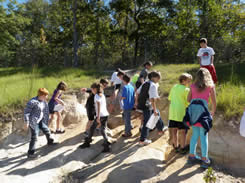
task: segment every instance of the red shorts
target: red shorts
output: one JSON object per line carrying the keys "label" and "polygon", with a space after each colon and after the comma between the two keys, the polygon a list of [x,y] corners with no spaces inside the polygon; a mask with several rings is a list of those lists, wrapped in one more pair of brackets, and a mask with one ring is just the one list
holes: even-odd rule
{"label": "red shorts", "polygon": [[205,66],[202,66],[200,67],[208,69],[212,77],[214,83],[216,84],[218,80],[217,79],[216,71],[214,65],[209,65]]}

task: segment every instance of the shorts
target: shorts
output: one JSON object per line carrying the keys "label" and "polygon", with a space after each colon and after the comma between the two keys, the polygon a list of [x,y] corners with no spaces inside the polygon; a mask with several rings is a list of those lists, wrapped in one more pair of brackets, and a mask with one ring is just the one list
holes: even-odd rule
{"label": "shorts", "polygon": [[173,120],[169,120],[169,124],[168,127],[171,128],[177,128],[181,130],[187,130],[188,129],[184,124],[183,122],[178,122]]}
{"label": "shorts", "polygon": [[216,71],[214,65],[208,65],[206,66],[202,66],[200,67],[208,69],[210,73],[213,80],[214,84],[216,84],[218,80],[217,77]]}
{"label": "shorts", "polygon": [[122,84],[116,84],[115,86],[115,90],[120,89],[121,85]]}

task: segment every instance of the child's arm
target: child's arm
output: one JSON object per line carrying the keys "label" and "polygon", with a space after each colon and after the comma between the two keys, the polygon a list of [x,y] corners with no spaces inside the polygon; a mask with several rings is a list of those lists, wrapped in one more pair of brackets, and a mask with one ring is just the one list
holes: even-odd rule
{"label": "child's arm", "polygon": [[61,94],[61,90],[57,90],[59,91],[56,93],[54,100],[55,98],[55,101],[64,106],[64,102],[60,99],[57,97]]}
{"label": "child's arm", "polygon": [[192,99],[192,93],[190,89],[187,99],[187,101],[190,103]]}
{"label": "child's arm", "polygon": [[151,100],[152,108],[153,106],[154,115],[157,116],[158,114],[157,110],[156,103],[157,98],[153,98],[149,100]]}
{"label": "child's arm", "polygon": [[97,120],[98,126],[96,127],[100,127],[101,126],[100,117],[100,102],[97,101],[96,103],[97,107]]}
{"label": "child's arm", "polygon": [[138,104],[138,95],[139,95],[137,91],[134,93],[136,93],[135,96],[135,108],[137,108]]}
{"label": "child's arm", "polygon": [[198,59],[200,66],[202,66],[201,61],[201,57],[198,57]]}
{"label": "child's arm", "polygon": [[212,55],[211,58],[211,65],[213,65],[214,61],[214,55]]}
{"label": "child's arm", "polygon": [[24,116],[25,128],[27,129],[29,125],[30,121],[30,118],[29,120],[31,112],[34,106],[33,102],[31,101],[29,101],[26,106],[24,110]]}
{"label": "child's arm", "polygon": [[211,90],[211,95],[212,109],[211,115],[214,116],[216,111],[216,91],[214,86]]}

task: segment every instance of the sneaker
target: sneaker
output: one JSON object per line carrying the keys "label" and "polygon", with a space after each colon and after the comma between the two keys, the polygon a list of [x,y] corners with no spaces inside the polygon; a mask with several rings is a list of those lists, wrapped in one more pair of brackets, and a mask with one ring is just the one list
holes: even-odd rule
{"label": "sneaker", "polygon": [[126,133],[121,136],[127,138],[132,136],[132,135],[131,131],[130,133]]}
{"label": "sneaker", "polygon": [[202,161],[200,157],[198,156],[193,157],[189,156],[187,162],[188,164],[192,164],[192,165],[196,164],[200,164]]}
{"label": "sneaker", "polygon": [[139,144],[141,146],[150,145],[148,144],[152,143],[152,141],[147,139],[143,140],[145,141],[140,141]]}
{"label": "sneaker", "polygon": [[58,143],[59,142],[54,142],[54,139],[50,138],[52,139],[49,139],[47,145],[57,145]]}
{"label": "sneaker", "polygon": [[40,155],[34,154],[27,154],[28,159],[36,159],[40,157]]}
{"label": "sneaker", "polygon": [[209,159],[205,159],[207,160],[202,160],[201,167],[201,168],[206,169],[208,169],[211,165],[211,160]]}
{"label": "sneaker", "polygon": [[90,143],[86,142],[83,143],[83,144],[79,146],[80,149],[84,149],[90,147]]}

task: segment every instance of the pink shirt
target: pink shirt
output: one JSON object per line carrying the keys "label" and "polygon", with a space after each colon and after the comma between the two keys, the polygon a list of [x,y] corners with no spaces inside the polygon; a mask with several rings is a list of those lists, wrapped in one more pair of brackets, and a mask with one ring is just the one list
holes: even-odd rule
{"label": "pink shirt", "polygon": [[199,92],[197,87],[193,84],[191,85],[192,99],[196,99],[200,98],[198,99],[203,99],[207,101],[207,103],[209,103],[209,99],[211,91],[211,88],[210,87],[205,89],[204,91],[200,92]]}
{"label": "pink shirt", "polygon": [[[211,91],[211,87],[205,89],[204,91],[200,92],[199,92],[197,87],[193,84],[192,84],[190,88],[191,88],[192,95],[192,99],[203,99],[207,101],[207,103],[209,103],[209,99]],[[201,122],[200,124],[199,122],[194,125],[194,126],[198,127],[202,127]]]}

